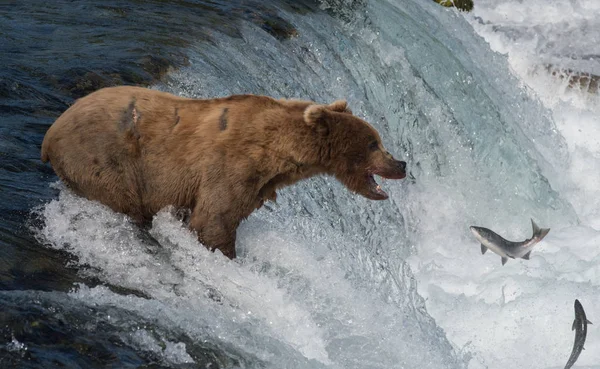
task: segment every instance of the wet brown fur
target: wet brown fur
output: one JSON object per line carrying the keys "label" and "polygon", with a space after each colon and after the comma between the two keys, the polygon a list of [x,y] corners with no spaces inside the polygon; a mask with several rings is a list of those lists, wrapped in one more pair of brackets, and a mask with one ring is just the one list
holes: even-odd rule
{"label": "wet brown fur", "polygon": [[327,105],[319,105],[309,101],[274,99],[266,96],[240,95],[206,100],[184,98],[158,91],[137,87],[112,87],[99,90],[79,100],[59,117],[49,129],[42,144],[41,158],[44,162],[49,161],[57,175],[77,194],[102,203],[114,210],[127,214],[137,222],[145,222],[166,205],[191,209],[190,227],[198,233],[199,240],[210,249],[218,248],[230,258],[235,257],[235,238],[238,224],[267,200],[275,200],[277,189],[318,174],[332,174],[352,191],[377,200],[365,178],[368,171],[398,179],[397,162],[384,150],[378,133],[366,122],[353,115],[343,100]]}

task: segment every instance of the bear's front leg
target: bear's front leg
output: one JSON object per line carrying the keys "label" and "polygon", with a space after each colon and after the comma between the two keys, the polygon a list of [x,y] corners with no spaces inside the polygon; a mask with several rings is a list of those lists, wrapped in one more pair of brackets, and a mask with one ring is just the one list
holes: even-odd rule
{"label": "bear's front leg", "polygon": [[264,188],[260,190],[257,198],[257,202],[256,209],[258,209],[262,207],[266,201],[271,201],[276,202],[277,198],[277,194],[275,190],[276,189],[263,187]]}
{"label": "bear's front leg", "polygon": [[224,221],[223,216],[210,216],[201,210],[196,208],[193,212],[190,219],[190,228],[197,232],[199,241],[212,251],[217,248],[226,256],[231,259],[236,258],[235,242],[237,225]]}
{"label": "bear's front leg", "polygon": [[218,249],[226,256],[230,259],[235,259],[237,255],[236,256],[235,243],[235,237],[234,235],[233,239],[216,245],[212,250],[214,251],[214,249]]}

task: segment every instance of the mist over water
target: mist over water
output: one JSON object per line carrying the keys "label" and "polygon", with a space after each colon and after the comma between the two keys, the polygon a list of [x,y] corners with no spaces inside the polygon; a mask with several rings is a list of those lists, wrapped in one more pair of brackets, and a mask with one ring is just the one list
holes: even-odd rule
{"label": "mist over water", "polygon": [[[170,208],[159,212],[148,230],[136,228],[125,216],[73,195],[51,176],[44,185],[54,187],[54,197],[33,209],[29,228],[44,252],[51,250],[78,276],[70,291],[7,290],[0,297],[10,316],[22,314],[18,307],[30,304],[28,320],[41,322],[40,335],[49,335],[66,325],[63,341],[77,337],[100,360],[124,363],[146,360],[167,367],[329,368],[562,368],[572,348],[573,300],[580,299],[591,321],[600,313],[600,258],[597,201],[597,108],[593,95],[572,91],[538,67],[552,55],[562,55],[552,27],[535,27],[541,20],[532,9],[514,1],[479,1],[473,14],[463,14],[426,0],[322,1],[320,11],[299,11],[269,3],[270,11],[296,30],[293,37],[276,37],[255,22],[243,19],[227,32],[206,24],[210,38],[185,44],[187,64],[150,87],[189,97],[213,97],[245,92],[328,103],[345,97],[355,114],[371,122],[379,130],[387,150],[408,163],[409,176],[403,181],[379,180],[391,199],[375,203],[348,192],[333,178],[315,178],[280,191],[277,204],[269,203],[250,217],[238,230],[238,259],[233,261],[203,248]],[[552,231],[532,252],[531,260],[511,260],[503,267],[494,253],[482,255],[468,228],[472,224],[491,228],[511,240],[530,238],[530,218]],[[590,366],[600,362],[600,340],[590,325],[586,347],[577,364]],[[5,350],[14,358],[28,350],[45,357],[34,341],[24,343],[7,340]],[[584,25],[596,19],[584,14],[598,9],[581,0],[567,13]],[[519,43],[532,39],[549,41],[523,55]],[[558,67],[574,68],[569,64],[553,58]],[[588,49],[582,43],[578,55]]]}

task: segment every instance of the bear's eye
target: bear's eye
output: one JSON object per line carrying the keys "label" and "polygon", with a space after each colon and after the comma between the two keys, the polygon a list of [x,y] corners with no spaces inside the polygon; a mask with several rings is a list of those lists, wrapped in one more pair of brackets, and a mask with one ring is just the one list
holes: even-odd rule
{"label": "bear's eye", "polygon": [[372,141],[369,145],[369,147],[368,145],[369,150],[373,151],[377,150],[379,146],[377,141]]}

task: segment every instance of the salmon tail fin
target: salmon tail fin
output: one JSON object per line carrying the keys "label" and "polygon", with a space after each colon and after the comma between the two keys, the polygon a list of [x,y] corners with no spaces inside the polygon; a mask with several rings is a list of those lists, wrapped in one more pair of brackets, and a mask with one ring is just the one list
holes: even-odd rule
{"label": "salmon tail fin", "polygon": [[548,228],[541,228],[535,223],[533,219],[531,219],[532,226],[533,230],[533,238],[538,238],[536,239],[541,240],[549,233],[550,229]]}

